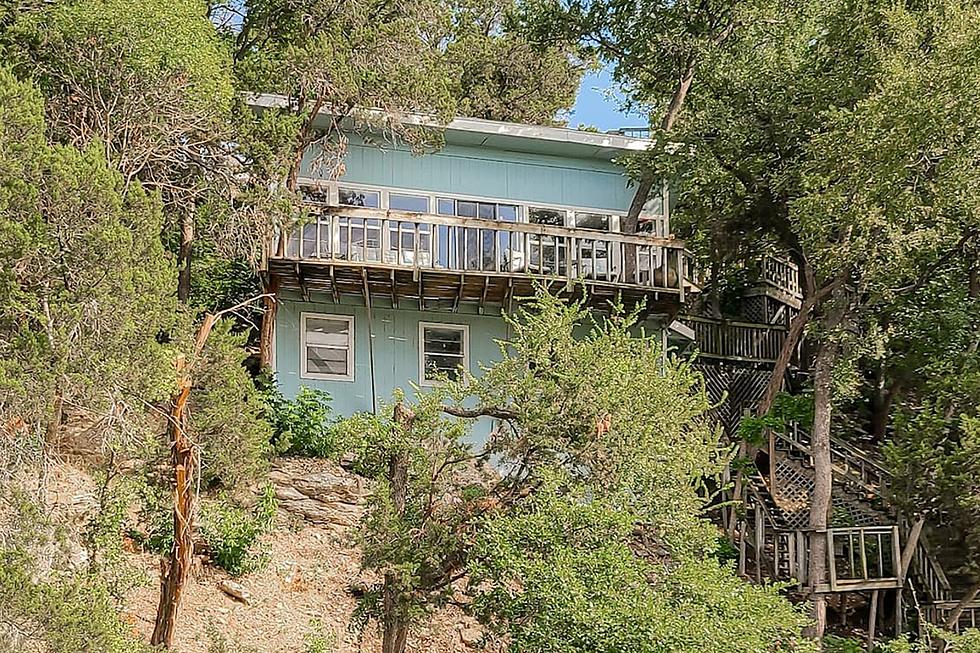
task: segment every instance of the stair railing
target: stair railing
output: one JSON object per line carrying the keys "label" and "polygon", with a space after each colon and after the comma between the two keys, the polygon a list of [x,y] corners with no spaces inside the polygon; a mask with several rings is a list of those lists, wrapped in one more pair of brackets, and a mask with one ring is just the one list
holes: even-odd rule
{"label": "stair railing", "polygon": [[[882,464],[866,453],[848,443],[832,436],[830,449],[832,464],[835,472],[850,483],[879,498],[883,498],[890,479],[890,472]],[[790,447],[790,451],[795,450],[811,458],[811,442],[810,433],[793,422],[785,432],[774,430],[770,430],[770,450],[775,450]]]}
{"label": "stair railing", "polygon": [[[832,436],[831,441],[831,455],[834,472],[846,482],[879,499],[884,498],[891,476],[890,471],[874,458],[850,444]],[[946,601],[952,598],[951,587],[940,564],[931,552],[924,535],[918,540],[911,564],[911,569],[932,601]],[[774,431],[770,433],[770,455],[774,454],[777,449],[811,457],[811,435],[794,422],[785,432]],[[901,534],[903,542],[907,539],[908,529],[906,524]]]}

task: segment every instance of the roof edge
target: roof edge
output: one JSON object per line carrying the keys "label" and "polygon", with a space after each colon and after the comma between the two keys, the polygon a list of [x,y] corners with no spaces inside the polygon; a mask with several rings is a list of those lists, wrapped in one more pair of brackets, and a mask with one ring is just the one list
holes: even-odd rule
{"label": "roof edge", "polygon": [[[439,128],[451,131],[513,137],[526,139],[588,146],[605,149],[612,149],[624,152],[641,152],[650,149],[654,142],[648,139],[627,137],[619,134],[599,133],[557,127],[541,126],[465,117],[456,117],[447,124],[441,123],[431,115],[419,113],[404,113],[401,121],[411,125]],[[246,93],[246,100],[251,106],[259,108],[288,108],[290,99],[282,95],[258,93]],[[381,116],[385,115],[380,109],[361,109],[363,111]],[[320,115],[329,115],[329,111],[321,110]]]}

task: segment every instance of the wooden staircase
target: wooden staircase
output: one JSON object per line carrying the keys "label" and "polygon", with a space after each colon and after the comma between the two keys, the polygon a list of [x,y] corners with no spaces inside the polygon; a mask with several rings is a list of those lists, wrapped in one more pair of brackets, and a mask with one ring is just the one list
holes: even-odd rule
{"label": "wooden staircase", "polygon": [[[904,616],[903,597],[909,597],[921,621],[943,625],[963,594],[962,583],[951,582],[923,532],[918,538],[905,577],[901,572],[902,553],[912,528],[886,500],[891,474],[873,455],[837,438],[832,438],[831,455],[835,485],[831,526],[826,532],[828,555],[827,566],[829,579],[817,586],[817,591],[834,593],[896,591],[896,624],[902,626]],[[809,434],[794,424],[784,433],[770,432],[767,467],[744,479],[744,517],[738,521],[732,514],[730,531],[739,547],[739,572],[751,577],[795,583],[801,588],[806,587],[809,558],[809,508],[813,490],[813,473]],[[957,632],[980,625],[980,599],[967,605],[954,628]]]}

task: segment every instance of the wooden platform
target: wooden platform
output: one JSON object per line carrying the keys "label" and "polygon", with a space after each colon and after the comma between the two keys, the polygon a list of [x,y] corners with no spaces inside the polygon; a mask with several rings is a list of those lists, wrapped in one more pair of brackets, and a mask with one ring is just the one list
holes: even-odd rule
{"label": "wooden platform", "polygon": [[379,264],[352,262],[335,263],[289,259],[270,259],[267,269],[280,289],[298,292],[309,302],[313,292],[329,294],[336,302],[343,296],[355,295],[375,301],[381,299],[395,307],[413,307],[423,310],[428,306],[449,304],[455,309],[462,304],[476,304],[481,311],[493,306],[511,310],[515,301],[534,295],[536,285],[543,285],[552,292],[572,298],[584,298],[589,306],[601,309],[609,308],[611,302],[620,300],[628,310],[643,302],[643,315],[661,314],[673,317],[681,307],[681,293],[674,289],[649,290],[633,285],[585,279],[571,281],[551,276],[473,271],[462,272],[421,269],[401,269]]}
{"label": "wooden platform", "polygon": [[538,285],[545,285],[554,292],[586,299],[589,305],[602,309],[618,299],[628,308],[643,304],[645,313],[676,315],[690,287],[687,277],[687,255],[682,241],[649,235],[631,235],[586,229],[363,208],[322,206],[309,209],[314,214],[279,236],[266,256],[265,271],[279,288],[296,291],[308,299],[313,292],[325,292],[339,302],[340,296],[359,295],[367,302],[382,297],[393,306],[408,304],[424,309],[429,303],[450,304],[454,309],[463,304],[475,304],[482,310],[490,306],[509,309],[515,300],[533,295]]}

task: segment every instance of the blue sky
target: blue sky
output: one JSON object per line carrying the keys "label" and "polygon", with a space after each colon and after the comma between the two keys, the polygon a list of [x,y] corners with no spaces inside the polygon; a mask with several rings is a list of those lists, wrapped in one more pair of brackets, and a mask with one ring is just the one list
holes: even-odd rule
{"label": "blue sky", "polygon": [[620,96],[614,92],[615,84],[607,70],[603,69],[589,74],[583,79],[568,125],[574,128],[581,124],[594,126],[604,131],[621,127],[637,127],[646,126],[647,122],[646,116],[639,114],[626,114],[620,107]]}

